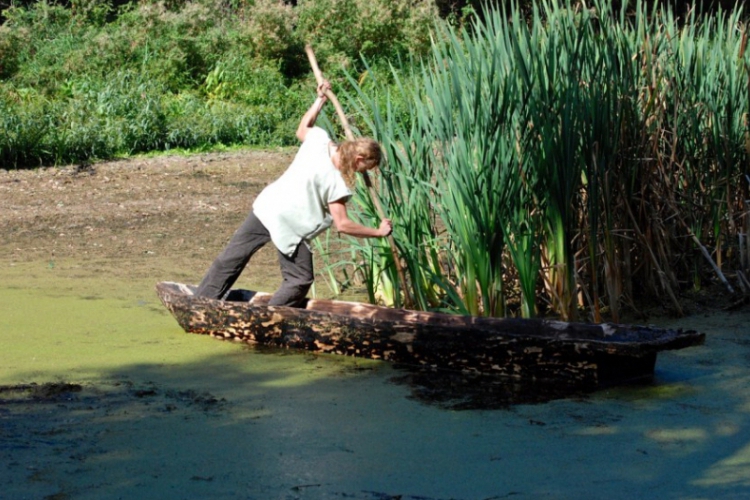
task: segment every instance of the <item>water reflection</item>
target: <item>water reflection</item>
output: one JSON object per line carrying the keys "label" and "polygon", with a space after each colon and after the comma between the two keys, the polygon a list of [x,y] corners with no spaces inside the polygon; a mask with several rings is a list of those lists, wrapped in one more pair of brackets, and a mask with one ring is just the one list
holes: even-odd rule
{"label": "water reflection", "polygon": [[391,378],[392,383],[409,387],[411,398],[425,404],[451,410],[484,410],[506,409],[514,405],[543,403],[562,398],[583,400],[592,391],[586,391],[579,388],[546,382],[525,381],[496,376],[426,369],[407,366],[395,366],[400,374]]}

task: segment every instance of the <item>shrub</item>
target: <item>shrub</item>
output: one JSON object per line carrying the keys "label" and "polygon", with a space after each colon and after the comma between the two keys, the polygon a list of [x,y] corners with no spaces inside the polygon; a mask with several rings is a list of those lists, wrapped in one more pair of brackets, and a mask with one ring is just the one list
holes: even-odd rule
{"label": "shrub", "polygon": [[43,145],[43,139],[50,128],[48,117],[49,103],[39,98],[30,99],[23,103],[14,102],[7,98],[0,102],[0,163],[5,167],[13,167],[19,165],[40,165],[50,162],[51,156],[45,149]]}
{"label": "shrub", "polygon": [[0,27],[0,78],[7,78],[11,76],[17,71],[19,63],[20,48],[22,41],[22,32],[8,28],[4,25]]}
{"label": "shrub", "polygon": [[294,26],[297,21],[297,11],[282,0],[255,0],[254,2],[245,4],[240,11],[240,20],[238,26],[240,46],[247,47],[247,54],[255,58],[272,61],[286,59],[290,51],[297,46],[294,34]]}
{"label": "shrub", "polygon": [[111,4],[111,0],[70,0],[71,10],[72,15],[78,24],[84,24],[96,26],[103,26],[106,22],[113,9]]}
{"label": "shrub", "polygon": [[298,4],[299,16],[297,35],[301,40],[314,46],[317,57],[323,61],[330,61],[329,65],[350,65],[363,56],[369,60],[378,59],[393,59],[410,54],[424,54],[429,47],[429,34],[437,17],[434,2],[426,0],[300,0]]}

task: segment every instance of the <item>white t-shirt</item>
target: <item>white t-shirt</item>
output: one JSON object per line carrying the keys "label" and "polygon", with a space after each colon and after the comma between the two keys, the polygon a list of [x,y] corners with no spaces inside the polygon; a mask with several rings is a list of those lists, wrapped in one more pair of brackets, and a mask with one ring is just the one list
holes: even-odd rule
{"label": "white t-shirt", "polygon": [[327,204],[337,201],[347,201],[352,194],[339,171],[332,162],[329,153],[330,138],[324,130],[318,127],[313,127],[307,133],[303,142],[292,163],[282,176],[264,189],[258,196],[253,205],[254,213],[268,230],[275,245],[282,253],[291,256],[302,240],[310,240],[329,227],[333,221]]}

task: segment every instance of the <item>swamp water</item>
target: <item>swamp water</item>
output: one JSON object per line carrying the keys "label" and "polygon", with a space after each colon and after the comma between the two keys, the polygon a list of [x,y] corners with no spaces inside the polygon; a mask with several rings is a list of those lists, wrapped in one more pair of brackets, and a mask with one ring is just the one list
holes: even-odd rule
{"label": "swamp water", "polygon": [[494,409],[456,410],[449,400],[424,402],[425,387],[410,386],[408,375],[384,363],[338,357],[253,349],[183,332],[155,297],[152,280],[137,278],[127,283],[111,281],[106,273],[79,272],[74,265],[47,263],[17,264],[0,270],[0,498],[5,499],[194,499],[459,499],[542,498],[558,499],[635,498],[684,499],[746,498],[750,496],[750,320],[749,312],[686,318],[661,325],[696,329],[707,334],[706,346],[660,354],[654,384],[608,390],[580,397]]}

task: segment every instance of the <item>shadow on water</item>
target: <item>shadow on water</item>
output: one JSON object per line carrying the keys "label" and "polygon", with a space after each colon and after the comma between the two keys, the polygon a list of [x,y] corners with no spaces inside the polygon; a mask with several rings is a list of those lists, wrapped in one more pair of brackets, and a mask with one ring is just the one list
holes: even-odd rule
{"label": "shadow on water", "polygon": [[[396,373],[388,379],[391,384],[409,389],[408,398],[426,405],[452,411],[469,410],[506,410],[515,405],[528,404],[539,404],[558,399],[568,399],[581,400],[592,392],[549,382],[539,382],[511,379],[507,377],[433,369],[403,364],[390,365]],[[276,356],[301,355],[299,351],[261,345],[244,346],[253,353]],[[373,365],[365,366],[354,364],[346,368],[347,371],[365,371],[373,369]],[[335,359],[337,355],[331,355],[310,353],[306,356],[327,358],[331,356]]]}
{"label": "shadow on water", "polygon": [[[507,410],[518,405],[543,404],[554,400],[565,399],[580,402],[599,390],[605,390],[607,386],[595,389],[588,389],[552,381],[535,381],[483,374],[442,370],[402,364],[395,364],[391,365],[397,373],[388,379],[391,384],[406,387],[409,391],[408,398],[426,405],[451,411],[472,410]],[[276,356],[299,355],[298,351],[261,345],[245,346],[251,352]],[[619,388],[642,388],[656,385],[652,376],[644,379],[618,384]],[[353,371],[373,370],[372,366],[363,366],[354,364],[347,369]],[[311,353],[305,355],[313,357],[322,356],[323,358],[337,355],[323,355]]]}
{"label": "shadow on water", "polygon": [[591,392],[549,383],[526,381],[476,374],[424,369],[406,366],[396,366],[401,374],[391,378],[392,383],[409,387],[412,399],[421,403],[449,410],[504,410],[516,405],[539,404],[558,399],[582,400]]}
{"label": "shadow on water", "polygon": [[[450,420],[433,419],[427,429],[422,422],[427,417],[413,405],[386,399],[395,396],[392,384],[384,383],[393,372],[382,373],[382,364],[361,365],[338,361],[331,356],[303,356],[290,350],[258,349],[270,359],[265,371],[238,371],[237,356],[218,356],[170,368],[148,363],[115,370],[102,379],[86,382],[54,381],[0,386],[0,463],[6,464],[0,474],[4,489],[2,498],[84,499],[89,498],[231,498],[262,499],[345,498],[365,500],[445,500],[458,496],[438,493],[442,488],[429,473],[412,464],[405,478],[393,480],[390,461],[400,462],[399,469],[419,456],[426,435],[446,427]],[[296,379],[301,362],[308,373],[325,372],[325,376]],[[464,448],[463,442],[447,442],[448,447]],[[451,454],[436,461],[448,467]]]}
{"label": "shadow on water", "polygon": [[[141,364],[115,368],[95,382],[63,381],[0,386],[0,462],[6,464],[0,474],[6,498],[169,498],[312,499],[323,498],[427,500],[498,498],[585,498],[590,489],[614,498],[657,498],[638,494],[650,488],[664,498],[686,498],[710,492],[710,498],[731,498],[750,482],[750,475],[742,471],[749,439],[745,410],[728,417],[720,399],[697,397],[694,388],[662,395],[634,389],[610,400],[580,394],[549,405],[515,406],[519,402],[537,403],[558,397],[521,383],[501,384],[486,378],[392,368],[382,363],[358,363],[332,356],[308,355],[286,350],[262,348],[215,355],[177,365]],[[718,374],[719,367],[707,367],[684,376],[699,384]],[[590,470],[607,461],[608,467],[597,470],[597,485],[590,485]],[[501,412],[443,411],[474,408],[506,408]],[[665,386],[684,383],[677,372]],[[734,399],[729,392],[716,398]],[[735,374],[737,383],[748,377]]]}

